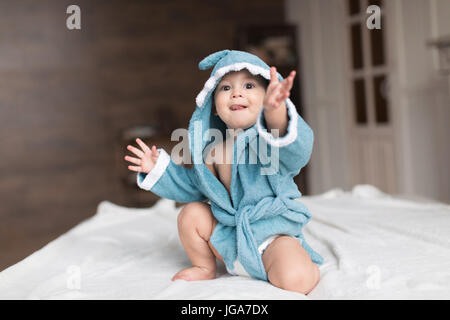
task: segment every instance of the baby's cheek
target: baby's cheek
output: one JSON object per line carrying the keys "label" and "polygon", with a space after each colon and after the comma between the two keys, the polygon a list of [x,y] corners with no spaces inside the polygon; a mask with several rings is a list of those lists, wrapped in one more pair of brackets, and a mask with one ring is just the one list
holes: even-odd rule
{"label": "baby's cheek", "polygon": [[262,106],[266,96],[265,93],[265,91],[260,97],[258,103],[258,105]]}
{"label": "baby's cheek", "polygon": [[225,102],[226,98],[223,94],[218,93],[214,98],[213,106],[217,112],[217,105],[220,108]]}
{"label": "baby's cheek", "polygon": [[263,90],[258,94],[260,100],[263,101],[264,101],[264,100],[266,96],[266,92],[267,91]]}

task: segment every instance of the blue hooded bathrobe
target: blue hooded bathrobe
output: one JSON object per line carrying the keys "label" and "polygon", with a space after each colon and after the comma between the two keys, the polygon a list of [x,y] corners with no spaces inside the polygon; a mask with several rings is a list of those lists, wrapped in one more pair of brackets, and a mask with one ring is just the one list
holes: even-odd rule
{"label": "blue hooded bathrobe", "polygon": [[[189,145],[193,163],[193,168],[186,168],[176,164],[164,149],[158,149],[159,156],[154,168],[147,174],[140,172],[137,176],[137,183],[140,188],[150,191],[161,197],[171,199],[179,202],[210,201],[211,209],[218,222],[209,240],[223,258],[227,268],[232,274],[237,261],[252,278],[269,281],[258,248],[266,239],[274,235],[282,234],[301,239],[303,247],[310,256],[313,262],[320,265],[323,261],[322,257],[309,246],[303,237],[302,229],[311,217],[307,207],[297,199],[302,196],[293,179],[309,161],[313,145],[313,132],[298,113],[290,99],[285,99],[289,118],[287,132],[283,137],[276,138],[267,130],[262,107],[257,121],[252,127],[244,129],[237,137],[233,146],[233,156],[230,195],[222,183],[205,165],[206,151],[212,144],[211,140],[226,138],[226,125],[219,116],[212,114],[213,92],[222,77],[228,72],[246,69],[254,75],[260,75],[270,81],[270,67],[256,56],[246,52],[231,50],[224,50],[209,55],[199,63],[199,68],[203,70],[214,67],[210,76],[196,99],[196,108],[189,123]],[[284,79],[277,74],[279,81]]]}

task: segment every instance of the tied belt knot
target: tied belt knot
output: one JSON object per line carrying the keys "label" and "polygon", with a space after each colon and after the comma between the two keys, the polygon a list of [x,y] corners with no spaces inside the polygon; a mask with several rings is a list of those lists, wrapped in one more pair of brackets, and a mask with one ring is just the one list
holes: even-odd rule
{"label": "tied belt knot", "polygon": [[[284,201],[279,197],[266,197],[261,200],[255,205],[246,205],[235,211],[234,219],[226,219],[227,225],[234,226],[236,227],[237,250],[237,257],[246,270],[250,273],[267,276],[264,267],[261,257],[258,251],[258,247],[251,228],[251,224],[256,221],[273,217],[283,214],[288,211],[288,209]],[[233,218],[231,215],[227,218]]]}

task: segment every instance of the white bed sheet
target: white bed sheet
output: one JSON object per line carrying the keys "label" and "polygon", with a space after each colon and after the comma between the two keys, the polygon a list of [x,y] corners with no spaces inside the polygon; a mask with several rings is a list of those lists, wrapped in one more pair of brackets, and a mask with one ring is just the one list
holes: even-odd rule
{"label": "white bed sheet", "polygon": [[193,282],[169,280],[177,271],[191,265],[177,235],[176,218],[181,208],[175,208],[174,201],[162,199],[150,208],[139,209],[122,207],[106,201],[100,203],[96,214],[18,263],[0,272],[0,299],[280,299],[450,299],[450,206],[442,203],[423,203],[391,197],[368,185],[358,185],[350,192],[334,189],[317,196],[305,196],[299,199],[310,209],[313,217],[303,231],[309,244],[324,257],[324,263],[321,267],[321,281],[308,296],[279,289],[265,282],[244,277],[228,275],[220,262],[218,268],[218,279]]}

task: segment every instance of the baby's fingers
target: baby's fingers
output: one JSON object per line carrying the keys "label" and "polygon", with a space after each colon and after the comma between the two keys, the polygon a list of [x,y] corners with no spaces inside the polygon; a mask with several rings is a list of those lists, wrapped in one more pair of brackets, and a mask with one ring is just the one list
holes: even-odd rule
{"label": "baby's fingers", "polygon": [[150,149],[141,139],[137,138],[136,141],[144,152],[150,151]]}
{"label": "baby's fingers", "polygon": [[281,92],[275,97],[275,101],[278,103],[280,103],[287,99],[290,95],[290,93],[288,92]]}
{"label": "baby's fingers", "polygon": [[133,157],[127,156],[125,156],[125,160],[138,165],[141,165],[141,160]]}
{"label": "baby's fingers", "polygon": [[144,152],[143,152],[140,150],[130,145],[129,146],[128,144],[127,149],[132,152],[140,158],[142,158],[144,156]]}
{"label": "baby's fingers", "polygon": [[288,77],[289,78],[284,79],[281,84],[283,89],[285,90],[290,91],[293,85],[293,81],[296,73],[295,71],[292,71]]}
{"label": "baby's fingers", "polygon": [[268,85],[272,85],[272,86],[278,83],[279,83],[278,77],[277,76],[276,69],[275,67],[271,67],[270,70],[270,84]]}
{"label": "baby's fingers", "polygon": [[159,154],[159,153],[156,148],[157,147],[153,145],[151,151],[152,151],[152,155],[154,156],[158,156]]}
{"label": "baby's fingers", "polygon": [[139,172],[141,172],[141,167],[139,166],[128,166],[128,169],[132,171]]}

